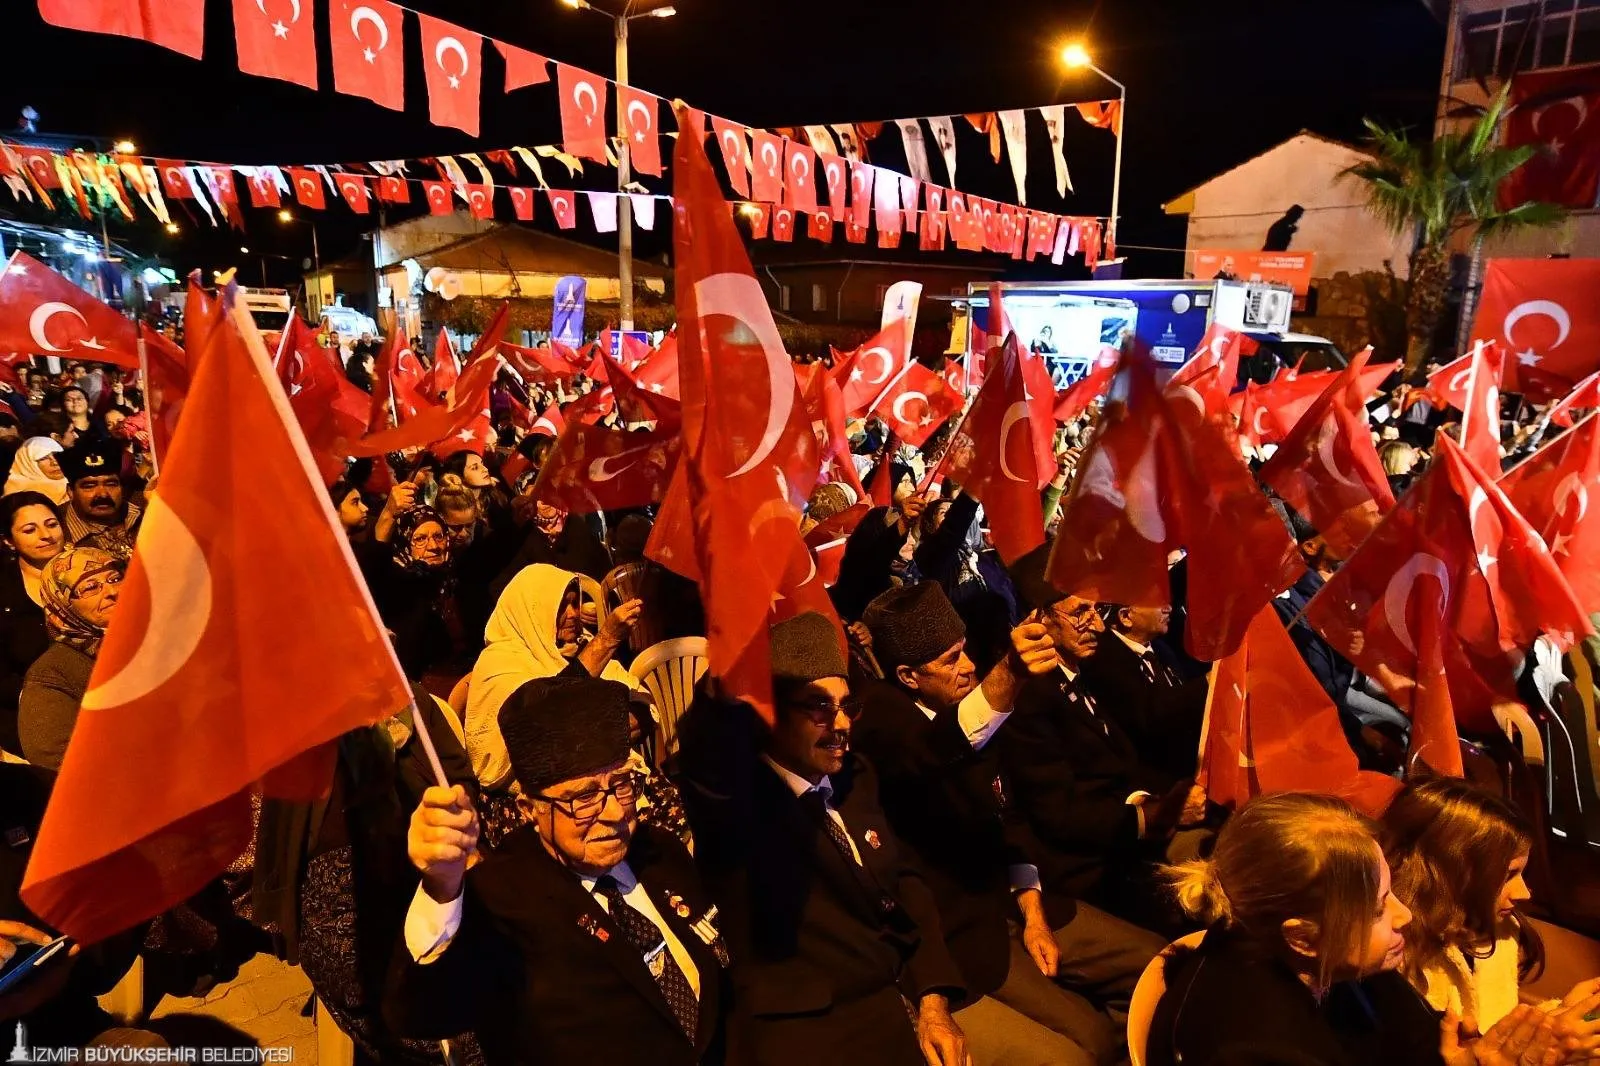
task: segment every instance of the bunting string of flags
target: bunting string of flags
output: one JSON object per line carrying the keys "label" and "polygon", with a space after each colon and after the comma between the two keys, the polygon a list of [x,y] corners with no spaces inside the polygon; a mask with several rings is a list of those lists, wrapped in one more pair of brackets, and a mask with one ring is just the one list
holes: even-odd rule
{"label": "bunting string of flags", "polygon": [[[1100,221],[1026,211],[1026,112],[1038,111],[1054,150],[1057,193],[1071,192],[1061,133],[1063,105],[964,115],[972,128],[989,135],[993,158],[999,163],[1003,132],[1019,194],[1017,205],[970,197],[955,189],[956,157],[954,115],[757,130],[689,107],[676,116],[679,131],[661,130],[662,98],[386,0],[323,0],[328,9],[334,90],[392,109],[404,109],[406,12],[413,14],[421,44],[431,121],[476,136],[480,133],[484,44],[492,44],[504,62],[506,93],[553,82],[560,96],[562,145],[518,150],[563,228],[574,218],[573,197],[548,189],[538,160],[555,159],[576,176],[585,160],[613,166],[623,145],[637,173],[660,178],[665,172],[659,137],[675,137],[687,125],[716,135],[734,192],[759,210],[745,212],[754,229],[767,229],[775,240],[791,240],[799,213],[814,216],[807,233],[820,241],[842,222],[848,240],[866,241],[867,213],[858,209],[848,224],[844,193],[850,181],[881,187],[878,245],[892,248],[909,232],[925,251],[942,248],[947,238],[963,249],[1008,253],[1020,259],[1049,253],[1055,263],[1098,240]],[[59,188],[84,216],[89,213],[87,189],[131,219],[132,205],[123,182],[164,222],[170,221],[164,200],[192,200],[210,219],[241,225],[233,171],[251,180],[252,204],[271,206],[289,191],[315,210],[326,206],[315,173],[358,214],[369,211],[372,195],[398,203],[404,169],[378,170],[379,187],[371,190],[366,175],[344,168],[234,167],[16,148],[0,153],[0,177],[16,196],[53,205],[50,192]],[[234,31],[240,71],[318,88],[317,0],[298,1],[284,10],[250,0],[234,0]],[[204,0],[174,0],[154,6],[131,0],[37,0],[42,18],[54,26],[144,40],[198,59],[204,52]],[[499,160],[515,173],[509,152],[461,156],[475,165],[480,181],[472,184],[451,157],[440,157],[443,182],[423,182],[430,205],[453,190],[475,214],[492,218],[495,184],[482,160]],[[868,143],[889,128],[902,136],[909,176],[869,163]],[[1086,122],[1121,135],[1121,112],[1117,100],[1074,105]],[[617,193],[588,196],[599,230],[608,233]],[[946,166],[949,187],[931,182],[924,122]],[[531,218],[534,186],[507,186],[517,218]],[[819,179],[826,184],[828,222],[817,221]],[[890,185],[899,189],[899,210],[887,211]],[[614,137],[607,132],[613,91],[617,102]]]}

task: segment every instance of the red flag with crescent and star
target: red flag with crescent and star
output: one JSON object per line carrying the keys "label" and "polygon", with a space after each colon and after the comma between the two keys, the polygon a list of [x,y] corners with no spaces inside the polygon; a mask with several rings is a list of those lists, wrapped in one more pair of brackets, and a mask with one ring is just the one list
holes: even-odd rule
{"label": "red flag with crescent and star", "polygon": [[246,310],[230,296],[231,312],[198,355],[187,417],[162,465],[161,491],[148,508],[114,615],[94,664],[80,714],[38,834],[20,895],[47,924],[86,944],[102,940],[190,897],[237,859],[252,839],[251,792],[305,803],[328,793],[338,736],[397,714],[411,702],[411,693],[280,384]]}
{"label": "red flag with crescent and star", "polygon": [[764,130],[756,129],[751,130],[752,195],[754,199],[765,203],[776,204],[783,202],[785,186],[784,148],[785,142],[782,137]]}
{"label": "red flag with crescent and star", "polygon": [[234,20],[239,68],[244,73],[290,81],[313,89],[317,88],[317,65],[313,8],[310,0],[233,0]]}
{"label": "red flag with crescent and star", "polygon": [[629,371],[609,355],[611,344],[609,329],[602,332],[599,345],[599,356],[606,379],[610,382],[617,406],[624,419],[630,422],[659,421],[662,428],[675,427],[681,420],[681,403],[642,386]]}
{"label": "red flag with crescent and star", "polygon": [[1392,701],[1413,718],[1411,754],[1441,773],[1462,774],[1456,723],[1475,729],[1494,729],[1492,707],[1498,701],[1516,699],[1515,670],[1521,654],[1543,633],[1565,648],[1590,629],[1587,616],[1544,542],[1499,488],[1448,435],[1438,435],[1434,459],[1425,473],[1306,607],[1305,619],[1334,648],[1382,686]]}
{"label": "red flag with crescent and star", "polygon": [[21,251],[10,256],[0,280],[0,350],[66,357],[70,359],[104,362],[130,368],[139,366],[137,333],[132,321],[36,259]]}
{"label": "red flag with crescent and star", "polygon": [[460,375],[460,360],[445,328],[441,326],[433,351],[433,363],[424,380],[421,391],[429,401],[437,401],[453,387]]}
{"label": "red flag with crescent and star", "polygon": [[876,402],[908,369],[910,344],[910,319],[900,317],[892,320],[848,358],[848,362],[840,366],[840,382],[847,417],[857,417],[872,407]]}
{"label": "red flag with crescent and star", "polygon": [[1348,557],[1396,501],[1373,443],[1358,380],[1372,352],[1370,348],[1357,355],[1313,404],[1256,477],[1274,490],[1288,505],[1307,518],[1341,559]]}
{"label": "red flag with crescent and star", "polygon": [[1528,201],[1539,201],[1582,209],[1592,208],[1600,191],[1600,65],[1589,63],[1562,70],[1521,72],[1513,78],[1511,92],[1512,107],[1504,120],[1504,144],[1509,147],[1536,146],[1537,154],[1503,181],[1498,202],[1504,210]]}
{"label": "red flag with crescent and star", "polygon": [[[477,359],[468,365],[442,405],[428,407],[400,425],[375,432],[371,431],[352,446],[351,455],[358,457],[374,456],[411,447],[422,447],[453,440],[480,453],[487,445],[482,429],[490,410],[489,394],[501,364],[498,355]],[[375,382],[383,380],[375,373]]]}
{"label": "red flag with crescent and star", "polygon": [[606,110],[610,82],[593,74],[558,62],[556,66],[562,130],[563,147],[571,156],[606,163]]}
{"label": "red flag with crescent and star", "polygon": [[288,175],[298,203],[302,206],[317,210],[324,210],[326,206],[325,196],[320,175],[312,170],[301,168],[284,168]]}
{"label": "red flag with crescent and star", "polygon": [[191,370],[185,350],[143,322],[138,328],[145,347],[146,404],[153,452],[160,462],[167,454],[190,387]]}
{"label": "red flag with crescent and star", "polygon": [[1501,412],[1499,384],[1504,364],[1503,351],[1497,344],[1480,342],[1474,345],[1466,395],[1461,406],[1461,445],[1474,462],[1494,476],[1501,470]]}
{"label": "red flag with crescent and star", "polygon": [[1009,334],[1003,347],[990,358],[988,374],[962,426],[951,438],[944,473],[983,504],[995,547],[1004,561],[1010,564],[1045,541],[1035,442],[1036,434],[1053,435],[1053,423],[1038,425],[1025,389],[1022,352],[1014,334]]}
{"label": "red flag with crescent and star", "polygon": [[751,195],[750,176],[750,153],[745,128],[719,118],[711,117],[711,128],[719,146],[732,189],[739,198],[747,198]]}
{"label": "red flag with crescent and star", "polygon": [[1600,370],[1577,384],[1569,393],[1549,409],[1547,416],[1552,424],[1565,428],[1571,427],[1573,423],[1573,412],[1593,409],[1600,406]]}
{"label": "red flag with crescent and star", "polygon": [[436,125],[457,128],[474,137],[478,136],[480,128],[480,110],[482,37],[443,20],[418,13],[422,42],[422,55],[430,108],[430,120]]}
{"label": "red flag with crescent and star", "polygon": [[317,333],[296,314],[292,315],[283,333],[276,357],[276,369],[324,484],[333,482],[342,474],[353,443],[362,437],[368,422],[370,397],[347,378],[335,348],[323,348],[318,342]]}
{"label": "red flag with crescent and star", "polygon": [[659,99],[654,95],[630,86],[621,86],[619,90],[624,125],[621,134],[627,141],[631,166],[635,171],[653,176],[659,176],[663,173],[659,137]]}
{"label": "red flag with crescent and star", "polygon": [[193,59],[203,57],[205,0],[164,0],[160,3],[147,3],[136,0],[39,0],[40,16],[49,24],[68,29],[122,36],[146,41],[176,51]]}
{"label": "red flag with crescent and star", "polygon": [[679,334],[679,377],[683,408],[684,459],[678,466],[692,522],[678,522],[677,544],[665,543],[664,518],[651,542],[650,556],[676,571],[695,570],[707,616],[710,668],[734,697],[748,702],[770,721],[773,717],[767,620],[790,560],[775,553],[749,551],[749,546],[797,536],[800,512],[819,474],[818,448],[787,352],[700,141],[679,136],[675,151],[674,228]]}
{"label": "red flag with crescent and star", "polygon": [[1424,396],[1439,408],[1450,407],[1464,410],[1473,367],[1474,351],[1468,353],[1446,364],[1429,376],[1425,389],[1413,391],[1413,397]]}
{"label": "red flag with crescent and star", "polygon": [[681,439],[676,430],[639,432],[588,425],[576,420],[567,423],[543,462],[532,496],[536,499],[574,514],[654,505],[661,503],[680,453]]}
{"label": "red flag with crescent and star", "polygon": [[1600,418],[1592,414],[1568,433],[1547,444],[1502,476],[1498,484],[1509,500],[1547,544],[1558,567],[1567,578],[1585,611],[1600,612],[1600,522],[1587,516],[1591,502],[1600,509]]}
{"label": "red flag with crescent and star", "polygon": [[338,92],[363,97],[392,110],[404,110],[404,88],[403,9],[388,0],[331,0],[329,11],[331,49],[335,86]]}
{"label": "red flag with crescent and star", "polygon": [[678,377],[678,345],[676,333],[672,332],[664,338],[660,347],[651,352],[634,372],[634,378],[641,387],[650,393],[674,400],[681,399]]}
{"label": "red flag with crescent and star", "polygon": [[1114,379],[1120,353],[1117,349],[1104,345],[1087,374],[1066,389],[1055,394],[1053,416],[1055,421],[1063,424],[1072,422],[1096,400],[1104,396]]}
{"label": "red flag with crescent and star", "polygon": [[831,481],[843,481],[856,492],[858,499],[866,497],[866,491],[857,474],[850,449],[842,393],[837,383],[827,369],[818,364],[802,367],[797,364],[794,370],[801,385],[802,398],[818,442],[824,472]]}
{"label": "red flag with crescent and star", "polygon": [[919,449],[948,418],[960,411],[964,402],[960,394],[949,391],[942,376],[920,363],[913,362],[883,395],[871,412],[884,421],[899,439]]}
{"label": "red flag with crescent and star", "polygon": [[[1600,369],[1600,310],[1596,307],[1595,294],[1600,291],[1600,258],[1538,259],[1489,259],[1471,336],[1473,341],[1495,342],[1507,353],[1501,386],[1508,392],[1521,392],[1534,402],[1554,400]],[[1600,113],[1589,121],[1600,132]]]}

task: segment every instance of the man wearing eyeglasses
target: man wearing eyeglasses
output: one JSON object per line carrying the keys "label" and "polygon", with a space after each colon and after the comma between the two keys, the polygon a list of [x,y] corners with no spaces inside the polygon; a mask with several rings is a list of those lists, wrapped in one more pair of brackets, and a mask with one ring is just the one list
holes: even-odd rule
{"label": "man wearing eyeglasses", "polygon": [[1178,778],[1194,773],[1208,687],[1204,676],[1184,681],[1158,641],[1168,633],[1172,612],[1170,605],[1126,605],[1102,602],[1097,608],[1107,630],[1084,665],[1084,680],[1098,707],[1114,719],[1148,763]]}
{"label": "man wearing eyeglasses", "polygon": [[701,697],[679,723],[684,800],[696,841],[696,857],[722,910],[734,961],[732,1005],[728,1023],[728,1061],[746,1066],[970,1066],[965,1040],[950,1011],[965,997],[961,977],[945,946],[932,896],[879,806],[876,777],[870,762],[851,751],[850,737],[857,706],[851,698],[842,635],[822,614],[806,613],[772,627],[771,656],[776,721],[766,726],[749,706]]}
{"label": "man wearing eyeglasses", "polygon": [[476,1031],[488,1062],[560,1066],[609,1062],[688,1066],[699,1062],[719,1033],[722,973],[729,960],[718,918],[689,855],[673,835],[639,824],[636,806],[642,782],[628,765],[628,689],[619,683],[597,679],[559,678],[532,681],[513,693],[498,718],[520,791],[517,804],[527,822],[478,864],[478,820],[462,788],[428,788],[410,824],[407,850],[423,878],[407,916],[398,985],[386,1006],[392,1024],[407,1035],[435,1039]]}

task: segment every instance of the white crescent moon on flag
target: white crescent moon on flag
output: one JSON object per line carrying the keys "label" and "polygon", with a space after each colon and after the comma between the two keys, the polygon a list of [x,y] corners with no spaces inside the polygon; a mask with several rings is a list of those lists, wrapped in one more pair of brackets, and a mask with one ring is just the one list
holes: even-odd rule
{"label": "white crescent moon on flag", "polygon": [[810,163],[803,154],[797,152],[790,160],[790,169],[794,177],[798,180],[803,181],[810,178],[811,174]]}
{"label": "white crescent moon on flag", "polygon": [[895,419],[902,423],[909,425],[915,425],[919,424],[915,419],[905,414],[902,406],[909,399],[914,397],[920,399],[931,413],[931,405],[926,394],[915,391],[908,391],[897,397],[892,406],[892,412]]}
{"label": "white crescent moon on flag", "polygon": [[213,606],[212,578],[203,549],[178,516],[159,496],[153,497],[144,518],[135,555],[142,562],[149,589],[150,611],[144,638],[121,669],[86,693],[80,706],[86,711],[119,707],[140,699],[163,685],[189,662],[205,634]]}
{"label": "white crescent moon on flag", "polygon": [[1409,653],[1416,655],[1417,649],[1409,631],[1406,614],[1417,580],[1423,575],[1431,575],[1439,581],[1441,587],[1440,608],[1448,601],[1450,589],[1449,572],[1443,561],[1437,557],[1426,553],[1416,553],[1391,578],[1384,595],[1383,604],[1386,621],[1392,632]]}
{"label": "white crescent moon on flag", "polygon": [[445,54],[453,53],[460,57],[461,69],[456,73],[463,76],[470,70],[470,60],[467,50],[460,40],[452,36],[446,36],[439,40],[435,49],[435,62],[440,69],[448,72],[449,68],[445,66],[444,59]]}
{"label": "white crescent moon on flag", "polygon": [[1166,543],[1167,531],[1161,513],[1156,469],[1156,448],[1152,439],[1146,446],[1130,475],[1126,513],[1130,523],[1138,534],[1152,543]]}
{"label": "white crescent moon on flag", "polygon": [[878,385],[887,380],[891,368],[895,361],[892,353],[887,349],[881,346],[875,346],[865,350],[862,354],[863,361],[867,356],[876,355],[881,359],[881,372],[875,377],[867,377],[864,369],[865,363],[863,362],[863,383],[870,385]]}
{"label": "white crescent moon on flag", "polygon": [[779,172],[780,166],[777,146],[770,141],[762,144],[760,152],[761,160],[771,175],[775,175]]}
{"label": "white crescent moon on flag", "polygon": [[1014,482],[1026,483],[1029,479],[1018,476],[1010,469],[1008,459],[1009,434],[1015,423],[1028,417],[1029,413],[1028,403],[1024,400],[1014,403],[1007,408],[1002,419],[1000,430],[1000,448],[999,457],[1002,474]]}
{"label": "white crescent moon on flag", "polygon": [[626,110],[631,125],[636,110],[642,116],[641,125],[634,128],[636,132],[653,130],[649,108],[641,100],[632,100]]}
{"label": "white crescent moon on flag", "polygon": [[1556,488],[1553,499],[1555,513],[1558,518],[1565,518],[1566,504],[1571,497],[1576,496],[1579,502],[1578,514],[1571,524],[1575,526],[1577,522],[1581,522],[1586,515],[1588,503],[1588,494],[1580,476],[1576,474],[1568,474]]}
{"label": "white crescent moon on flag", "polygon": [[766,308],[765,295],[752,275],[737,273],[721,273],[704,278],[694,285],[701,334],[706,332],[706,318],[718,314],[735,319],[753,332],[766,360],[769,378],[770,394],[767,425],[755,449],[745,463],[729,476],[736,477],[747,473],[768,458],[784,432],[794,401],[795,379],[790,360],[770,315],[760,314],[756,322],[744,318],[742,312],[745,307]]}
{"label": "white crescent moon on flag", "polygon": [[[298,22],[302,13],[300,0],[291,0],[292,10],[291,24]],[[261,13],[266,16],[265,0],[255,0],[256,5]]]}
{"label": "white crescent moon on flag", "polygon": [[1473,367],[1469,366],[1453,375],[1449,380],[1447,386],[1448,390],[1453,393],[1461,392],[1466,388],[1465,379],[1470,376]]}
{"label": "white crescent moon on flag", "polygon": [[36,308],[30,316],[29,324],[30,336],[43,352],[57,353],[70,350],[52,345],[46,338],[46,331],[49,321],[58,314],[70,314],[87,328],[86,320],[78,310],[70,305],[58,302],[47,302]]}
{"label": "white crescent moon on flag", "polygon": [[611,463],[649,451],[649,446],[641,448],[628,449],[613,456],[603,457],[592,461],[588,471],[588,481],[598,483],[613,479],[637,463],[640,459],[634,458],[613,468]]}
{"label": "white crescent moon on flag", "polygon": [[725,153],[731,155],[736,161],[745,162],[745,153],[740,150],[740,137],[736,130],[729,128],[723,130],[721,137]]}
{"label": "white crescent moon on flag", "polygon": [[[572,94],[574,105],[585,112],[591,122],[599,107],[598,97],[594,86],[586,81],[580,81],[574,86]],[[590,106],[586,108],[582,106],[582,99],[586,94],[589,98]]]}
{"label": "white crescent moon on flag", "polygon": [[1568,338],[1571,328],[1571,319],[1569,313],[1561,304],[1548,300],[1534,300],[1520,304],[1507,314],[1503,324],[1503,336],[1510,340],[1516,325],[1524,318],[1538,316],[1548,317],[1558,325],[1558,337],[1551,349],[1558,347]]}
{"label": "white crescent moon on flag", "polygon": [[301,177],[297,183],[297,187],[304,190],[308,195],[315,194],[317,187],[315,180],[309,177]]}
{"label": "white crescent moon on flag", "polygon": [[1538,109],[1533,119],[1532,125],[1535,135],[1540,134],[1540,125],[1549,111],[1564,106],[1572,106],[1579,116],[1577,125],[1580,129],[1588,119],[1588,106],[1587,99],[1580,95],[1563,100],[1548,104]]}
{"label": "white crescent moon on flag", "polygon": [[1198,391],[1186,384],[1181,384],[1169,387],[1168,398],[1173,400],[1181,399],[1191,404],[1203,415],[1205,414],[1205,404]]}
{"label": "white crescent moon on flag", "polygon": [[360,37],[360,28],[363,23],[369,22],[377,26],[380,34],[380,38],[375,50],[380,52],[384,50],[389,42],[389,29],[385,21],[380,14],[370,7],[362,6],[355,9],[352,13],[350,23],[352,35],[359,41]]}
{"label": "white crescent moon on flag", "polygon": [[1317,449],[1317,456],[1324,469],[1338,482],[1353,488],[1365,488],[1361,483],[1349,477],[1339,466],[1333,454],[1333,447],[1337,433],[1333,426],[1327,425],[1321,435]]}

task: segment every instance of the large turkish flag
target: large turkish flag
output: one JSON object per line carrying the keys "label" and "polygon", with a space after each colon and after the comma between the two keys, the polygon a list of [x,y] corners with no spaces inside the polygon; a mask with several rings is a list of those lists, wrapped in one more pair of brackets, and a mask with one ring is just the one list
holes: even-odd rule
{"label": "large turkish flag", "polygon": [[1538,260],[1489,259],[1472,332],[1472,341],[1496,341],[1507,353],[1502,385],[1507,392],[1522,392],[1535,402],[1555,399],[1570,391],[1581,380],[1600,368],[1600,308],[1595,297],[1600,291],[1600,259],[1548,259]]}

